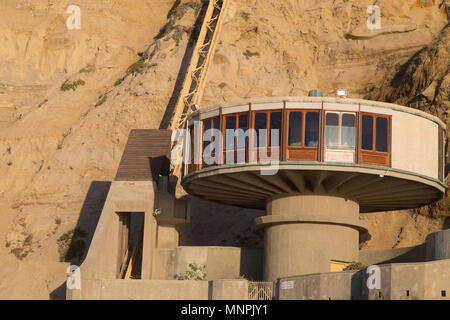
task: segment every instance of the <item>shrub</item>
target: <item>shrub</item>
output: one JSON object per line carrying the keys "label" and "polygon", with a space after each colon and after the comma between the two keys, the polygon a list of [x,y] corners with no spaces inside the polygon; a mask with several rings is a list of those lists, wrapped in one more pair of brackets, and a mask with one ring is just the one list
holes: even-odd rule
{"label": "shrub", "polygon": [[97,107],[103,104],[107,99],[107,95],[105,95],[96,103],[95,107]]}
{"label": "shrub", "polygon": [[180,280],[205,280],[206,278],[206,272],[205,274],[206,265],[200,265],[200,266],[195,263],[191,263],[190,265],[189,263],[189,269],[185,271],[185,273],[181,275],[179,274],[175,275],[174,278]]}
{"label": "shrub", "polygon": [[349,265],[344,268],[343,271],[357,270],[361,270],[366,268],[368,267],[360,262],[358,262],[352,261]]}
{"label": "shrub", "polygon": [[142,74],[143,70],[145,66],[145,63],[141,61],[138,61],[132,65],[127,69],[126,74],[127,75],[134,73],[137,73]]}
{"label": "shrub", "polygon": [[114,86],[117,86],[121,84],[125,78],[126,77],[123,77],[117,80],[116,81],[114,84]]}
{"label": "shrub", "polygon": [[85,81],[80,79],[75,81],[74,81],[71,83],[67,80],[63,83],[61,87],[61,91],[67,91],[73,89],[71,90],[75,91],[77,87],[81,85],[85,85]]}
{"label": "shrub", "polygon": [[251,57],[256,56],[260,56],[260,53],[258,52],[251,52],[251,51],[247,49],[243,54],[244,54],[244,57],[245,55],[248,60]]}
{"label": "shrub", "polygon": [[47,101],[48,103],[48,99],[46,99],[38,105],[38,108],[42,107]]}
{"label": "shrub", "polygon": [[60,256],[60,260],[61,262],[75,258],[81,259],[85,248],[85,244],[84,240],[76,239],[77,238],[83,237],[87,236],[87,232],[84,231],[78,227],[68,231],[62,235],[57,239],[58,249]]}

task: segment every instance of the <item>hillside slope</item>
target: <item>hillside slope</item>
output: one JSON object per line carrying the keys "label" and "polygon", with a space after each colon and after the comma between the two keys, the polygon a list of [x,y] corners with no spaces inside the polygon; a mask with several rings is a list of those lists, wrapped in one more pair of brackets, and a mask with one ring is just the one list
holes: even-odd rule
{"label": "hillside slope", "polygon": [[[135,0],[132,7],[119,0],[79,1],[82,12],[82,30],[68,32],[64,27],[68,2],[39,0],[21,1],[4,0],[0,6],[0,35],[9,41],[0,51],[0,115],[8,113],[7,121],[0,122],[0,210],[0,273],[0,298],[62,298],[67,262],[60,264],[61,244],[57,240],[79,222],[81,212],[84,217],[83,231],[91,235],[95,226],[90,223],[96,219],[116,170],[130,129],[137,128],[158,128],[169,102],[176,98],[175,85],[189,49],[188,41],[195,32],[194,26],[200,11],[201,1],[153,1]],[[366,19],[366,8],[372,1],[323,0],[319,1],[262,0],[230,1],[217,50],[207,81],[202,106],[243,98],[288,95],[302,95],[315,87],[332,96],[337,87],[348,88],[351,97],[365,97],[383,86],[385,78],[407,62],[419,51],[431,44],[448,22],[445,11],[432,1],[379,1],[383,24],[417,25],[413,31],[382,35],[366,40],[350,39],[347,34],[360,30]],[[252,220],[263,212],[221,206],[194,199],[192,224],[181,230],[181,244],[194,245],[200,244],[261,246],[261,233],[254,230]],[[376,249],[420,243],[426,234],[443,227],[444,220],[419,217],[404,212],[372,214],[366,218],[376,223],[366,247]],[[76,90],[61,91],[61,85],[83,80]],[[408,230],[408,237],[399,236],[401,230]]]}

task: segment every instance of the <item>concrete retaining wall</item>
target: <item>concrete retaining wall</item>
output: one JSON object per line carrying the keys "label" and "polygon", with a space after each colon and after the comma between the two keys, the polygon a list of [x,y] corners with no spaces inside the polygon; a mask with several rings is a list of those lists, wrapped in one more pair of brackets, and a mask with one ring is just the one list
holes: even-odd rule
{"label": "concrete retaining wall", "polygon": [[206,281],[184,280],[133,280],[111,279],[104,279],[100,280],[84,280],[82,281],[80,290],[67,290],[67,300],[174,300],[220,300],[224,299],[229,300],[244,300],[248,299],[248,280],[222,280]]}
{"label": "concrete retaining wall", "polygon": [[331,273],[323,273],[292,277],[281,278],[277,285],[277,292],[279,300],[293,300],[300,299],[305,300],[314,299],[331,300],[335,299],[372,300],[414,300],[419,299],[424,300],[428,299],[437,300],[450,300],[450,259],[437,261],[413,263],[400,263],[380,265],[380,288],[370,289],[367,286],[368,275],[366,270]]}
{"label": "concrete retaining wall", "polygon": [[237,279],[243,276],[247,279],[260,280],[262,276],[263,249],[243,248],[234,247],[202,246],[182,246],[174,249],[156,249],[154,253],[153,264],[153,279],[166,280],[172,280],[176,274],[181,275],[185,273],[189,268],[189,264],[195,263],[199,266],[205,265],[206,280],[229,279]]}

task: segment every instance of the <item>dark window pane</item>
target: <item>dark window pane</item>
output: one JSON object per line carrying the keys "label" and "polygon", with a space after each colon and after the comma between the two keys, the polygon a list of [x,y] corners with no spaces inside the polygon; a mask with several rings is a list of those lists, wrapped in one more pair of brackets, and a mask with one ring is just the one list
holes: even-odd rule
{"label": "dark window pane", "polygon": [[234,146],[235,142],[234,142],[236,123],[236,116],[227,116],[226,119],[225,143],[226,150],[230,150],[234,149]]}
{"label": "dark window pane", "polygon": [[210,143],[211,137],[211,131],[208,129],[211,129],[211,120],[206,120],[204,121],[203,122],[204,129],[203,144],[203,152]]}
{"label": "dark window pane", "polygon": [[[218,150],[219,144],[219,142],[218,137],[213,135],[212,138],[213,138],[212,141],[213,145],[214,153]],[[217,118],[213,120],[213,128],[217,130],[221,129],[220,128],[220,120],[221,119]]]}
{"label": "dark window pane", "polygon": [[376,121],[376,151],[385,152],[387,152],[387,146],[388,142],[387,140],[388,122],[386,118],[377,118]]}
{"label": "dark window pane", "polygon": [[317,147],[318,143],[318,131],[319,117],[319,113],[317,112],[308,112],[306,113],[305,124],[305,146],[308,147]]}
{"label": "dark window pane", "polygon": [[239,118],[239,122],[238,126],[240,130],[238,131],[237,140],[237,148],[245,148],[245,143],[246,139],[245,134],[247,132],[248,126],[248,115],[240,115]]}
{"label": "dark window pane", "polygon": [[220,129],[220,119],[218,118],[214,119],[213,122],[214,126],[212,126],[216,129]]}
{"label": "dark window pane", "polygon": [[289,126],[288,145],[291,146],[301,146],[302,144],[302,113],[300,112],[290,112],[289,115]]}
{"label": "dark window pane", "polygon": [[327,113],[326,116],[326,146],[329,147],[335,147],[339,146],[339,115],[335,113]]}
{"label": "dark window pane", "polygon": [[[270,115],[270,132],[268,132],[270,141],[270,146],[277,147],[281,145],[281,131],[282,113],[280,112],[272,112]],[[272,141],[272,130],[276,130],[275,133],[279,135],[278,136],[274,135],[275,139],[277,137],[276,141]]]}
{"label": "dark window pane", "polygon": [[248,127],[248,115],[240,115],[239,118],[239,128],[244,129],[244,132]]}
{"label": "dark window pane", "polygon": [[373,116],[363,115],[362,118],[362,142],[361,146],[363,150],[372,150],[373,146]]}
{"label": "dark window pane", "polygon": [[255,128],[256,135],[254,138],[254,146],[257,147],[266,147],[267,143],[267,114],[265,113],[256,113],[255,116]]}
{"label": "dark window pane", "polygon": [[342,116],[341,140],[341,147],[353,148],[355,145],[355,115],[353,114],[347,114],[343,113]]}

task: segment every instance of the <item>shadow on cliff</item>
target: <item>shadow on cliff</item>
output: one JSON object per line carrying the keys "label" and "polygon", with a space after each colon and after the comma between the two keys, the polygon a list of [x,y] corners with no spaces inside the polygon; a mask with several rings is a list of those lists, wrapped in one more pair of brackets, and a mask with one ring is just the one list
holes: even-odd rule
{"label": "shadow on cliff", "polygon": [[[192,31],[182,60],[181,65],[175,84],[174,89],[170,98],[164,115],[160,124],[160,129],[165,129],[169,128],[173,115],[175,111],[175,107],[179,97],[189,66],[195,47],[196,42],[201,28],[208,4],[209,3],[205,2],[202,7],[200,12],[195,22],[193,31]],[[156,38],[161,37],[167,30],[170,26],[167,26],[161,30],[160,35],[156,36]],[[174,6],[175,9],[178,6],[179,0]]]}
{"label": "shadow on cliff", "polygon": [[[70,264],[80,266],[83,262],[86,256],[93,238],[99,219],[111,185],[111,181],[93,181],[90,186],[81,209],[75,229],[74,230],[69,246],[60,248],[67,251],[59,253],[64,254],[64,262],[70,262]],[[58,300],[65,299],[66,283],[64,282],[49,294],[50,300]]]}

